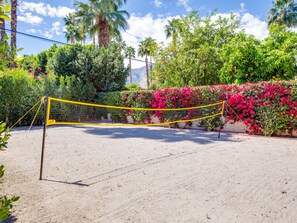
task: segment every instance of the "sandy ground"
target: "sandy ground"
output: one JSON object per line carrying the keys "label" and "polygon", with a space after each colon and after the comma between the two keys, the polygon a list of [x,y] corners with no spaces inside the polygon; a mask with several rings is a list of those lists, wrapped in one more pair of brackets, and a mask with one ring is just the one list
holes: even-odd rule
{"label": "sandy ground", "polygon": [[6,175],[0,191],[10,195],[17,195],[21,197],[16,205],[10,222],[72,222],[151,223],[179,222],[184,223],[209,222],[221,223],[238,222],[268,222],[297,223],[297,139],[283,138],[268,138],[238,134],[223,134],[221,139],[217,139],[217,134],[193,130],[180,130],[157,128],[137,128],[53,127],[48,129],[46,143],[44,171],[44,181],[38,181],[41,146],[42,129],[37,129],[30,131],[14,131],[8,149],[0,154],[0,162],[6,166]]}

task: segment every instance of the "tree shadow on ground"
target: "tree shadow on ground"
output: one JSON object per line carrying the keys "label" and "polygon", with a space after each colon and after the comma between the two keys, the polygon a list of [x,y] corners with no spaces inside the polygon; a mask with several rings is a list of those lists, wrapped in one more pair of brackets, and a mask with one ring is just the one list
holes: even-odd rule
{"label": "tree shadow on ground", "polygon": [[129,127],[129,128],[116,127],[112,128],[99,127],[82,127],[85,128],[85,133],[96,135],[106,136],[110,138],[119,139],[140,138],[144,139],[157,140],[162,142],[171,143],[186,141],[190,141],[195,143],[205,145],[203,144],[208,144],[221,141],[227,142],[228,141],[233,141],[231,134],[221,133],[221,137],[218,139],[218,132],[208,132],[200,130],[192,129],[179,129],[157,128],[148,128],[138,127],[134,128]]}
{"label": "tree shadow on ground", "polygon": [[[167,143],[184,142],[188,141],[202,145],[209,145],[204,149],[210,149],[218,146],[218,142],[237,142],[242,141],[227,133],[221,133],[221,138],[218,138],[218,132],[209,132],[192,129],[177,129],[159,128],[131,127],[127,128],[121,127],[75,127],[78,128],[82,128],[85,133],[95,135],[107,137],[114,139],[131,139],[136,138],[154,140]],[[78,181],[70,182],[59,180],[45,179],[47,182],[60,183],[77,186],[90,186],[119,177],[132,172],[141,170],[146,167],[155,165],[183,157],[190,156],[200,151],[204,148],[199,146],[198,147],[194,147],[186,151],[182,151],[175,153],[164,154],[163,156],[159,156],[130,165],[124,166],[108,171],[99,173],[91,177],[77,180]]]}
{"label": "tree shadow on ground", "polygon": [[17,222],[17,218],[13,216],[9,215],[11,216],[7,217],[9,218],[1,222],[4,223],[12,223]]}

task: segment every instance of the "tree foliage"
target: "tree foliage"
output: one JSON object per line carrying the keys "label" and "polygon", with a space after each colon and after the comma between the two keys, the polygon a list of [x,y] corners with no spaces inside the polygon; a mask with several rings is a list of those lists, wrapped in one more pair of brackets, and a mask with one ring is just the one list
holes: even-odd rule
{"label": "tree foliage", "polygon": [[297,25],[297,4],[295,0],[277,0],[273,2],[274,7],[269,10],[268,25],[269,26],[273,25],[274,24],[280,25],[282,26],[293,27]]}
{"label": "tree foliage", "polygon": [[[147,37],[145,40],[141,41],[138,47],[138,55],[142,57],[145,57],[146,71],[147,86],[149,89],[150,85],[149,74],[148,57],[152,58],[152,56],[155,55],[156,50],[158,46],[156,42],[156,40],[151,37]],[[150,63],[151,65],[151,70],[152,68],[152,59],[151,59]]]}
{"label": "tree foliage", "polygon": [[91,46],[87,47],[84,47],[82,51],[78,54],[78,58],[75,64],[78,71],[76,74],[80,78],[93,84],[97,91],[114,91],[123,90],[128,76],[128,69],[124,65],[124,57],[119,53],[117,44],[110,44],[109,48],[100,48]]}
{"label": "tree foliage", "polygon": [[259,40],[254,37],[240,30],[239,22],[237,17],[232,15],[228,18],[224,18],[214,14],[204,18],[200,18],[198,14],[194,12],[191,15],[172,20],[165,28],[167,36],[172,36],[172,40],[169,45],[160,47],[155,57],[156,63],[154,71],[154,76],[156,83],[155,88],[162,87],[176,87],[206,85],[224,83],[232,84],[233,83],[240,84],[248,82],[253,82],[275,80],[286,80],[293,79],[297,72],[296,67],[296,53],[297,35],[295,32],[288,30],[283,26],[271,25],[269,31],[269,36],[263,40]]}
{"label": "tree foliage", "polygon": [[249,36],[241,32],[232,39],[229,43],[223,47],[221,55],[222,61],[224,61],[223,65],[220,70],[220,78],[221,82],[230,84],[233,83],[241,84],[247,82],[253,82],[262,80],[265,73],[265,61],[263,55],[260,50],[260,44],[262,43],[253,36]]}
{"label": "tree foliage", "polygon": [[279,26],[275,25],[270,27],[270,34],[263,42],[261,46],[261,50],[265,59],[265,69],[264,76],[263,80],[286,80],[293,79],[297,72],[296,60],[297,50],[297,33],[292,31],[287,30],[284,26]]}
{"label": "tree foliage", "polygon": [[75,75],[79,72],[76,62],[78,58],[78,54],[82,51],[83,47],[79,44],[77,44],[73,46],[62,46],[57,48],[53,56],[49,62],[48,66],[50,70],[54,72],[54,74],[58,75],[59,76],[66,76]]}
{"label": "tree foliage", "polygon": [[[73,15],[75,16],[76,21],[69,25],[65,24],[66,26],[66,36],[73,36],[72,44],[74,41],[75,35],[79,35],[89,33],[92,38],[97,34],[98,36],[98,45],[101,46],[108,47],[110,41],[112,37],[121,38],[120,30],[122,29],[126,30],[128,26],[127,19],[129,17],[129,13],[124,10],[120,10],[120,8],[127,0],[104,0],[98,1],[94,0],[90,0],[86,3],[82,2],[75,2],[76,11]],[[93,41],[95,45],[95,41],[93,40]]]}
{"label": "tree foliage", "polygon": [[[188,16],[181,17],[179,20],[174,19],[174,24],[179,26],[182,28],[176,28],[172,34],[168,33],[174,37],[172,43],[167,47],[162,47],[158,52],[156,56],[156,65],[154,71],[154,75],[159,85],[166,87],[173,87],[205,85],[219,83],[219,71],[223,63],[223,62],[220,56],[221,48],[231,39],[235,36],[235,32],[239,24],[236,17],[232,15],[228,18],[212,15],[204,18],[200,18],[197,12],[194,12]],[[167,32],[169,28],[170,27],[166,27]]]}

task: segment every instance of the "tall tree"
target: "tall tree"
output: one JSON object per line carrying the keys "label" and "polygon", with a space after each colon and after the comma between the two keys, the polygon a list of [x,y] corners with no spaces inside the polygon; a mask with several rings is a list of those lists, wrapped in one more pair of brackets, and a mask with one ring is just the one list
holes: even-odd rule
{"label": "tall tree", "polygon": [[222,49],[234,36],[239,27],[238,20],[233,14],[228,18],[213,15],[201,18],[198,13],[192,13],[189,15],[180,18],[183,25],[183,29],[180,36],[178,36],[175,50],[171,45],[168,47],[160,47],[157,54],[155,55],[154,76],[155,80],[159,86],[166,87],[174,87],[193,86],[215,84],[219,84],[219,73],[223,62],[220,55]]}
{"label": "tall tree", "polygon": [[135,48],[134,48],[130,46],[126,48],[125,56],[128,57],[129,61],[129,65],[130,79],[130,83],[133,83],[132,76],[132,66],[131,59],[135,57]]}
{"label": "tall tree", "polygon": [[297,3],[293,0],[278,0],[274,2],[273,3],[273,8],[269,10],[268,25],[269,27],[273,24],[283,25],[289,27],[293,27],[297,25]]}
{"label": "tall tree", "polygon": [[148,72],[149,74],[148,67],[148,59],[149,51],[148,46],[147,46],[145,41],[141,41],[138,47],[138,55],[142,57],[145,57],[146,71],[147,87],[148,89],[149,87],[149,76]]}
{"label": "tall tree", "polygon": [[[146,39],[140,42],[138,50],[138,55],[142,57],[145,57],[146,69],[147,85],[148,89],[150,87],[149,74],[148,57],[152,58],[151,57],[153,52],[153,49],[155,49],[156,43],[154,39],[150,37],[147,37]],[[150,63],[151,65],[152,63],[152,62]],[[152,69],[152,64],[151,66]]]}
{"label": "tall tree", "polygon": [[85,44],[85,41],[87,37],[89,27],[87,25],[82,19],[78,19],[80,20],[77,20],[77,30],[76,41],[80,41],[82,43],[80,44]]}
{"label": "tall tree", "polygon": [[12,29],[11,38],[11,48],[12,54],[11,63],[11,67],[16,67],[16,62],[15,64],[14,58],[16,53],[17,45],[16,40],[17,22],[17,0],[11,0],[11,31]]}
{"label": "tall tree", "polygon": [[93,45],[96,46],[95,37],[97,33],[97,27],[93,25],[96,23],[96,16],[93,9],[95,8],[91,2],[89,6],[87,3],[79,2],[75,2],[74,4],[76,8],[75,16],[79,19],[81,23],[83,23],[85,28],[84,30],[89,34],[93,41]]}
{"label": "tall tree", "polygon": [[154,56],[158,46],[156,42],[156,40],[151,37],[149,37],[144,40],[146,41],[149,48],[150,64],[150,73],[151,71],[153,66],[152,57]]}
{"label": "tall tree", "polygon": [[10,20],[10,17],[8,16],[10,12],[11,7],[5,3],[1,0],[0,1],[0,40],[0,70],[4,69],[7,65],[8,64],[7,57],[7,53],[10,51],[9,46],[6,40],[8,38],[5,31],[5,20]]}
{"label": "tall tree", "polygon": [[70,41],[71,44],[74,44],[76,39],[78,39],[79,33],[79,32],[76,19],[74,13],[71,13],[64,18],[65,28],[66,30],[64,31],[65,37],[68,43]]}
{"label": "tall tree", "polygon": [[[0,41],[3,42],[6,34],[5,31],[5,22],[4,18],[0,18]],[[0,0],[0,15],[5,15],[5,10],[3,2],[3,0]]]}
{"label": "tall tree", "polygon": [[171,19],[173,20],[169,20],[167,25],[165,25],[165,32],[166,38],[168,38],[172,37],[172,42],[175,49],[176,43],[176,39],[177,41],[178,34],[182,32],[182,24],[180,19]]}
{"label": "tall tree", "polygon": [[128,26],[126,19],[130,16],[128,12],[124,10],[118,10],[127,0],[100,0],[102,1],[94,0],[89,0],[89,3],[87,4],[79,2],[76,4],[78,11],[78,15],[84,18],[85,21],[89,23],[90,27],[89,31],[92,36],[97,32],[98,38],[98,42],[99,46],[108,47],[111,37],[120,37],[120,29],[126,29]]}

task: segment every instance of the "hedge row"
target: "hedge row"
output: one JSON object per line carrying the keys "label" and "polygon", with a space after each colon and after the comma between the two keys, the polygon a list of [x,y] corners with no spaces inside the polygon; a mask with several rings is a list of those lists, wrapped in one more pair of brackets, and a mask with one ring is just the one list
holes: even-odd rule
{"label": "hedge row", "polygon": [[[221,85],[200,87],[188,88],[180,88],[162,89],[154,91],[129,91],[99,94],[98,103],[113,105],[133,107],[160,108],[179,108],[210,104],[227,99],[228,104],[231,108],[227,109],[228,113],[224,114],[230,122],[242,121],[248,127],[248,134],[262,134],[267,136],[280,135],[286,133],[292,134],[293,130],[297,132],[297,82],[260,82],[258,83],[248,83],[239,86],[235,85]],[[119,122],[126,122],[128,114],[138,123],[146,123],[151,122],[149,118],[152,114],[148,112],[134,111],[136,112],[124,112],[120,110],[111,109],[106,111],[112,114],[112,120]],[[219,118],[213,118],[202,121],[201,125],[207,129],[213,129],[219,126]],[[160,114],[154,113],[161,121],[169,121],[173,118],[164,113]],[[189,117],[182,117],[186,119]]]}
{"label": "hedge row", "polygon": [[[247,126],[249,134],[261,134],[269,136],[287,133],[291,134],[293,131],[297,131],[297,82],[270,82],[248,83],[239,86],[235,85],[222,85],[186,88],[178,88],[162,89],[154,91],[129,91],[105,93],[95,93],[95,89],[91,86],[74,77],[69,77],[57,79],[55,76],[38,79],[28,75],[26,71],[19,70],[0,72],[0,121],[8,121],[10,125],[17,121],[19,117],[25,113],[33,104],[46,94],[55,97],[71,100],[93,102],[110,105],[146,108],[179,108],[196,106],[214,103],[220,101],[228,99],[228,103],[231,108],[226,115],[231,122],[242,121]],[[133,111],[110,109],[103,109],[95,112],[96,117],[100,117],[109,113],[112,115],[112,119],[116,122],[127,122],[127,116],[131,116],[136,123],[150,123],[152,115],[157,117],[161,122],[170,121],[180,119],[189,119],[194,118],[198,115],[190,112],[157,112]],[[219,118],[205,119],[201,125],[207,129],[213,129],[219,126]],[[21,125],[29,125],[34,116],[34,111],[22,121]],[[213,112],[219,108],[214,108],[203,111],[200,115],[206,115]],[[42,120],[42,114],[39,114],[36,124],[41,124]],[[61,115],[69,116],[69,112]],[[189,127],[191,122],[187,122]]]}
{"label": "hedge row", "polygon": [[[95,97],[95,89],[90,84],[86,84],[80,80],[73,76],[57,78],[54,76],[46,77],[38,79],[34,76],[28,75],[27,71],[19,69],[13,70],[0,71],[0,121],[6,121],[11,126],[40,99],[47,94],[53,97],[63,98],[72,100],[85,101],[93,100]],[[21,121],[20,125],[30,125],[37,110],[37,107]],[[41,124],[43,115],[40,112],[36,120],[35,124]]]}

